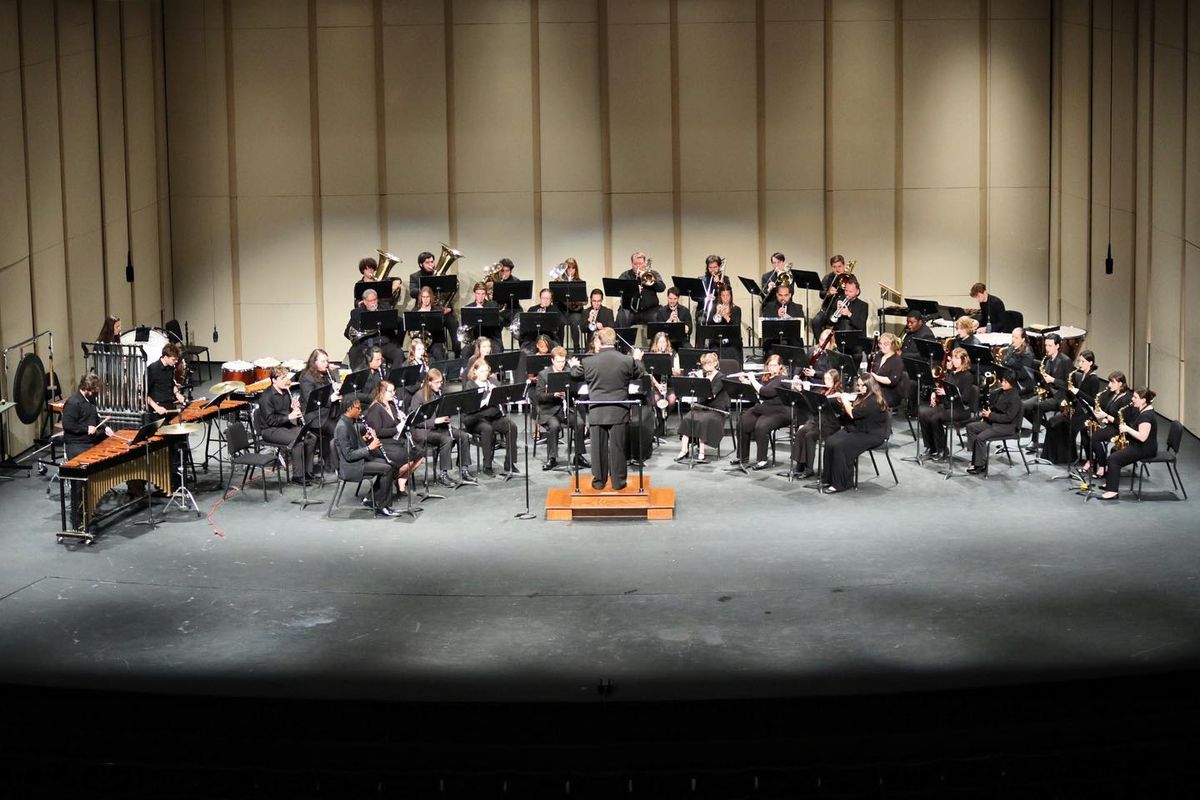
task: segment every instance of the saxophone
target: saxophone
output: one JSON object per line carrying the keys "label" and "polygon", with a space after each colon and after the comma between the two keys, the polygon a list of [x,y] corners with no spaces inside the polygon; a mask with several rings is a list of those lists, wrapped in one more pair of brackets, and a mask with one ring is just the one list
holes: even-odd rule
{"label": "saxophone", "polygon": [[1067,420],[1070,420],[1073,414],[1073,403],[1071,399],[1072,394],[1070,390],[1075,387],[1075,376],[1078,371],[1073,371],[1068,375],[1067,384],[1067,394],[1060,403],[1060,411]]}
{"label": "saxophone", "polygon": [[1127,434],[1121,430],[1125,423],[1125,412],[1128,407],[1128,405],[1121,408],[1118,412],[1117,423],[1116,423],[1118,432],[1116,436],[1111,437],[1110,442],[1114,451],[1127,447],[1129,443]]}
{"label": "saxophone", "polygon": [[1098,392],[1094,400],[1093,408],[1094,416],[1087,419],[1084,424],[1089,436],[1094,436],[1101,426],[1101,423],[1095,418],[1104,413],[1100,399],[1103,392]]}
{"label": "saxophone", "polygon": [[[1043,382],[1039,382],[1036,392],[1039,400],[1044,400],[1049,395],[1050,391]],[[1039,372],[1044,375],[1047,374],[1046,369],[1049,360],[1049,356],[1044,356],[1039,367]]]}

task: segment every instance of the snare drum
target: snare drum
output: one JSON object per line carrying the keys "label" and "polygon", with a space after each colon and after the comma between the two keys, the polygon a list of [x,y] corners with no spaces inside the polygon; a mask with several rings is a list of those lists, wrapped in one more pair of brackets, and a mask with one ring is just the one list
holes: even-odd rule
{"label": "snare drum", "polygon": [[230,361],[225,362],[221,365],[222,377],[223,382],[234,381],[238,381],[248,384],[254,383],[254,366],[252,363],[243,361]]}
{"label": "snare drum", "polygon": [[257,359],[253,362],[254,372],[254,380],[255,382],[271,378],[271,370],[276,367],[280,366],[280,360],[268,357]]}

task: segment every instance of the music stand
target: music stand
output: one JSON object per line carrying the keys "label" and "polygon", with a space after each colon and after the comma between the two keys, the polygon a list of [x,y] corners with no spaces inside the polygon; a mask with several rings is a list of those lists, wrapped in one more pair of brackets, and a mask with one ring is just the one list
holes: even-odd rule
{"label": "music stand", "polygon": [[[698,408],[719,412],[727,416],[729,412],[723,412],[719,409],[714,409],[703,404],[713,398],[712,385],[710,380],[703,377],[681,376],[672,376],[667,383],[674,390],[680,402],[688,402],[693,409]],[[689,470],[693,469],[696,462],[693,447],[695,443],[689,441],[688,456],[688,466]]]}
{"label": "music stand", "polygon": [[680,367],[684,373],[700,368],[700,357],[711,350],[700,348],[681,348],[678,352]]}
{"label": "music stand", "polygon": [[353,394],[357,395],[362,388],[366,385],[371,375],[371,369],[366,369],[349,373],[343,380],[339,389],[339,395],[344,396],[348,396]]}
{"label": "music stand", "polygon": [[946,402],[950,415],[947,425],[947,439],[946,443],[947,469],[938,471],[948,480],[956,476],[953,468],[955,457],[954,440],[955,406],[957,405],[969,416],[969,411],[966,407],[965,400],[953,382],[944,379],[941,384],[945,394],[940,397],[938,403]]}
{"label": "music stand", "polygon": [[434,301],[440,304],[440,298],[458,292],[459,282],[458,276],[453,274],[435,275],[421,274],[418,278],[418,291],[425,286],[430,287],[434,294]]}
{"label": "music stand", "polygon": [[780,356],[783,364],[789,368],[789,376],[794,376],[807,365],[809,358],[806,347],[801,346],[779,345],[772,346],[772,353]]}
{"label": "music stand", "polygon": [[444,342],[444,323],[442,311],[405,311],[403,317],[404,329],[409,332],[415,337],[422,338],[425,334],[429,337],[431,345]]}
{"label": "music stand", "polygon": [[[672,281],[673,285],[679,292],[681,297],[686,297],[689,301],[689,309],[691,309],[691,303],[703,303],[706,294],[704,290],[702,279],[683,276],[672,276]],[[693,312],[693,319],[699,316]]]}
{"label": "music stand", "polygon": [[[799,270],[792,269],[793,281],[793,294],[797,293],[801,289],[805,289],[805,319],[811,319],[810,311],[809,292],[814,291],[821,293],[821,275],[815,271]],[[814,341],[820,332],[813,330]]]}
{"label": "music stand", "polygon": [[446,382],[454,382],[461,379],[462,369],[462,360],[459,358],[449,358],[447,359],[434,361],[430,363],[430,369],[437,369],[441,371]]}
{"label": "music stand", "polygon": [[[902,362],[911,381],[915,382],[917,389],[918,410],[920,406],[920,399],[925,396],[925,391],[934,381],[932,374],[932,368],[929,362],[918,357],[912,356],[904,356]],[[913,436],[916,447],[915,457],[903,457],[901,460],[919,465],[923,464],[921,452],[922,441],[918,432],[913,429],[911,418],[907,419],[910,432]]]}
{"label": "music stand", "polygon": [[359,281],[354,284],[354,300],[355,306],[362,298],[364,293],[368,290],[374,290],[383,303],[385,297],[390,304],[392,296],[392,277],[385,280],[369,281]]}
{"label": "music stand", "polygon": [[752,352],[754,348],[754,343],[755,319],[757,311],[756,306],[760,309],[766,303],[768,298],[756,281],[750,278],[742,276],[737,276],[749,295],[760,298],[758,303],[750,303],[751,319],[750,330],[751,334],[750,343],[750,348]]}
{"label": "music stand", "polygon": [[520,314],[519,331],[519,341],[525,341],[536,342],[539,337],[544,334],[549,335],[552,341],[556,341],[562,327],[562,319],[557,310],[552,307],[542,312],[525,311]]}
{"label": "music stand", "polygon": [[[835,331],[839,345],[839,350],[848,355],[861,358],[862,354],[867,348],[868,339],[864,330],[852,329],[848,329],[840,331]],[[858,361],[853,361],[856,369],[858,365]]]}
{"label": "music stand", "polygon": [[[570,385],[571,380],[569,368],[558,372],[551,372],[547,374],[545,390],[547,394],[563,393],[562,408],[564,412],[564,424],[568,441],[567,448],[567,461],[569,473],[574,467],[576,490],[578,492],[578,467],[574,464],[577,459],[572,456],[572,447],[575,436],[574,427],[571,422],[570,396],[571,398]],[[547,438],[547,451],[549,450],[548,437]]]}
{"label": "music stand", "polygon": [[145,479],[146,484],[145,495],[147,502],[147,519],[138,521],[134,524],[145,525],[151,529],[156,529],[157,525],[153,512],[153,493],[149,490],[152,480],[152,471],[149,438],[155,434],[164,419],[157,419],[140,426],[134,436],[130,441],[128,445],[143,444],[144,449]]}
{"label": "music stand", "polygon": [[971,358],[973,364],[977,366],[986,365],[994,365],[995,361],[990,347],[985,345],[977,345],[955,344],[955,347],[962,346]]}
{"label": "music stand", "polygon": [[513,314],[519,312],[519,301],[531,299],[533,295],[533,280],[507,280],[493,283],[493,298],[502,311],[501,325],[506,317],[502,315],[507,314],[510,321]]}
{"label": "music stand", "polygon": [[[314,421],[318,440],[318,453],[323,451],[322,442],[324,438],[324,422],[327,418],[328,410],[332,404],[333,384],[327,383],[313,389],[309,394],[304,410],[303,408],[305,423],[302,429],[310,429]],[[318,477],[319,486],[324,487],[324,478],[325,466],[323,462]],[[298,436],[303,436],[303,431]]]}
{"label": "music stand", "polygon": [[486,337],[485,330],[489,333],[495,332],[498,336],[501,325],[499,307],[464,307],[460,309],[460,321],[461,325],[474,329],[476,336],[476,340]]}
{"label": "music stand", "polygon": [[[443,398],[436,398],[421,405],[408,416],[409,429],[409,443],[416,449],[411,434],[411,430],[427,421],[442,416],[437,412]],[[429,488],[429,481],[430,459],[425,457],[424,491],[422,495],[422,500],[429,499],[445,499],[445,495],[430,493]],[[423,453],[428,450],[428,438],[421,444]]]}
{"label": "music stand", "polygon": [[740,455],[740,442],[742,435],[740,427],[740,421],[745,407],[754,405],[759,401],[758,392],[754,386],[733,378],[723,377],[722,382],[726,391],[731,399],[731,404],[736,404],[734,435],[735,457],[737,461],[734,469],[748,475],[748,471]]}
{"label": "music stand", "polygon": [[672,323],[668,322],[646,323],[646,342],[651,345],[659,332],[665,332],[674,349],[679,349],[686,340],[687,335],[685,323],[681,322]]}
{"label": "music stand", "polygon": [[[479,411],[482,398],[482,394],[476,390],[467,390],[443,395],[438,416],[458,416],[458,430],[463,431],[462,418],[464,413],[473,413]],[[459,482],[453,487],[456,491],[464,485],[478,486],[478,482],[462,475],[463,469],[464,454],[459,452]],[[450,436],[454,441],[453,429],[450,429]]]}
{"label": "music stand", "polygon": [[362,311],[359,316],[359,321],[364,334],[374,331],[378,333],[391,332],[400,332],[403,328],[400,312],[395,309],[383,309],[374,311]]}
{"label": "music stand", "polygon": [[[510,373],[510,377],[515,378],[521,359],[525,354],[518,350],[514,350],[501,353],[491,353],[484,357],[493,374],[499,375],[506,372]],[[533,357],[526,356],[528,370],[528,359]]]}
{"label": "music stand", "polygon": [[[515,383],[507,384],[493,387],[485,405],[481,404],[480,408],[486,407],[491,408],[499,408],[504,414],[505,407],[512,403],[519,402],[524,396],[527,390],[527,383],[523,381]],[[509,461],[515,468],[516,464],[516,453],[512,453]],[[505,483],[513,478],[511,469],[505,477]],[[528,481],[528,471],[526,471],[526,481]],[[482,401],[482,394],[479,395]]]}
{"label": "music stand", "polygon": [[[705,350],[715,350],[719,357],[727,357],[723,351],[736,350],[740,353],[738,359],[740,368],[742,345],[742,341],[739,326],[731,324],[722,324],[716,325],[702,324],[697,326],[697,344],[703,342]],[[711,344],[716,340],[716,345]]]}
{"label": "music stand", "polygon": [[824,492],[823,475],[823,459],[824,441],[823,416],[825,407],[834,402],[833,398],[819,392],[808,389],[802,389],[801,395],[811,415],[815,416],[817,420],[817,443],[815,471],[818,477],[817,483],[806,485],[806,488],[815,488],[819,494]]}
{"label": "music stand", "polygon": [[939,305],[936,301],[920,299],[910,297],[905,300],[907,308],[911,311],[915,310],[919,312],[923,321],[928,321],[937,318],[939,313]]}
{"label": "music stand", "polygon": [[640,287],[638,280],[603,277],[602,282],[605,295],[609,297],[620,297],[620,309],[632,312],[632,298],[638,296]]}
{"label": "music stand", "polygon": [[632,349],[636,346],[637,329],[635,325],[628,327],[614,327],[613,330],[617,337],[616,344],[616,349],[622,353],[631,354]]}
{"label": "music stand", "polygon": [[858,364],[852,356],[837,350],[826,350],[825,352],[831,364],[831,368],[838,369],[844,383],[852,379],[857,371]]}
{"label": "music stand", "polygon": [[587,283],[578,279],[577,281],[553,281],[549,284],[554,302],[565,307],[571,302],[581,302],[586,304],[588,297]]}
{"label": "music stand", "polygon": [[415,364],[396,367],[392,368],[389,372],[387,380],[395,386],[402,387],[410,394],[412,393],[412,388],[418,386],[422,382],[424,369],[421,364]]}
{"label": "music stand", "polygon": [[797,347],[803,344],[802,321],[796,318],[771,318],[763,317],[762,322],[762,353],[764,360],[776,345],[783,346]]}

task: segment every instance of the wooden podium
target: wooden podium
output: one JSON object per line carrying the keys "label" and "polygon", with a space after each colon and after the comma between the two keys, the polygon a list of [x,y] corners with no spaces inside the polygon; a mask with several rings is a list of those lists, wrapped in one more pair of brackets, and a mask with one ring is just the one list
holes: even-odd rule
{"label": "wooden podium", "polygon": [[[649,476],[643,476],[639,485],[638,475],[631,475],[625,488],[619,491],[611,489],[611,481],[602,489],[592,489],[590,475],[580,474],[579,493],[574,493],[574,476],[566,488],[550,488],[546,500],[546,519],[552,521],[568,521],[576,519],[628,519],[673,520],[675,505],[675,490],[668,488],[652,488]],[[645,485],[646,493],[638,492],[641,485]]]}

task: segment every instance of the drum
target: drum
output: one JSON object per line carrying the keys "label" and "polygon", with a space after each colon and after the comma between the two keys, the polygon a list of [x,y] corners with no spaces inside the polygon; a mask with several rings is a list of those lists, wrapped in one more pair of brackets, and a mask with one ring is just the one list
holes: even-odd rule
{"label": "drum", "polygon": [[291,359],[287,360],[284,360],[281,365],[294,375],[304,369],[306,365],[305,361],[298,359]]}
{"label": "drum", "polygon": [[254,366],[252,363],[243,361],[230,361],[225,362],[221,365],[222,377],[222,382],[231,381],[239,381],[248,384],[254,383]]}
{"label": "drum", "polygon": [[268,357],[257,359],[253,362],[254,372],[254,378],[255,382],[271,378],[271,370],[276,367],[280,366],[279,360]]}
{"label": "drum", "polygon": [[[1069,358],[1073,363],[1082,349],[1086,336],[1086,330],[1075,326],[1062,325],[1055,331],[1062,339],[1061,352]],[[1026,330],[1030,344],[1030,348],[1036,359],[1040,360],[1045,356],[1043,333],[1031,330],[1027,326]]]}
{"label": "drum", "polygon": [[[161,358],[163,347],[171,340],[166,332],[157,328],[145,328],[139,329],[135,328],[124,332],[120,337],[120,343],[125,344],[140,344],[142,349],[146,356],[146,362],[147,366]],[[139,331],[146,337],[144,341],[138,341]]]}

